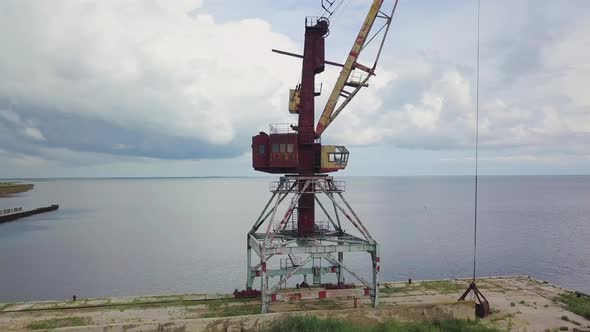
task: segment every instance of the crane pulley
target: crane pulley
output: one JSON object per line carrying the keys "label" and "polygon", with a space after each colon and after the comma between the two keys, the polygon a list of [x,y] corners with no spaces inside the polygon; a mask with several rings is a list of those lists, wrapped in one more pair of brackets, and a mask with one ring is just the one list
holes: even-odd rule
{"label": "crane pulley", "polygon": [[[375,70],[381,54],[398,2],[398,0],[394,1],[393,7],[389,15],[382,11],[384,0],[374,0],[343,67],[328,100],[316,127],[315,134],[319,138],[324,131],[356,95],[361,88],[368,86],[368,82],[371,77],[375,75]],[[360,55],[365,49],[379,34],[381,37],[381,41],[373,63],[371,67],[364,66],[357,62]],[[369,35],[377,19],[381,19],[385,20],[383,26],[379,29],[369,39]],[[362,70],[366,75],[355,76],[353,80],[349,80],[354,69]],[[345,90],[348,86],[349,90]]]}

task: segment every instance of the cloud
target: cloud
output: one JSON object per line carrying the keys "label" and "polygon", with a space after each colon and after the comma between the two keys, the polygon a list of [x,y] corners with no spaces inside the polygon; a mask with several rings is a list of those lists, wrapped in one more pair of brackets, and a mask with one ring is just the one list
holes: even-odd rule
{"label": "cloud", "polygon": [[[73,2],[64,0],[47,3],[32,1],[3,1],[0,5],[0,44],[4,45],[0,59],[0,106],[10,107],[13,117],[28,113],[43,119],[44,130],[31,126],[22,129],[21,134],[46,146],[94,152],[122,153],[129,150],[131,154],[168,158],[204,158],[228,155],[214,151],[226,149],[237,155],[248,148],[244,141],[266,123],[282,119],[286,113],[277,108],[277,103],[286,104],[286,91],[297,71],[295,66],[286,65],[289,61],[270,52],[272,46],[297,51],[297,46],[288,38],[272,31],[268,23],[260,19],[245,19],[219,24],[209,15],[200,10],[201,1],[176,1],[173,5],[165,1],[87,1]],[[167,146],[163,143],[186,145],[182,147]],[[77,125],[82,125],[88,132],[78,131]],[[107,142],[112,149],[108,151],[101,140]],[[130,134],[138,134],[137,139],[131,139]],[[115,140],[125,135],[124,142]],[[146,143],[156,145],[150,149]],[[65,121],[70,127],[62,126]]]}
{"label": "cloud", "polygon": [[[590,47],[584,42],[590,38],[589,7],[575,12],[569,5],[563,12],[555,13],[553,4],[541,4],[528,1],[508,6],[488,2],[482,8],[482,39],[480,113],[480,144],[483,149],[506,155],[506,160],[517,162],[526,160],[517,156],[537,155],[540,160],[549,160],[564,152],[586,157],[590,152],[580,141],[590,139],[590,102],[583,83],[590,73],[590,68],[584,59],[590,58]],[[465,17],[474,17],[475,11],[465,14],[473,9],[462,2],[461,9],[437,12],[433,22],[427,16],[416,22],[393,27],[392,45],[386,51],[376,75],[384,70],[394,75],[385,85],[374,85],[362,94],[334,124],[328,133],[334,140],[348,144],[365,145],[384,143],[408,149],[441,150],[472,150],[475,139],[475,21],[465,25]],[[436,26],[445,31],[434,32],[419,25]],[[439,32],[449,36],[443,40],[434,40]],[[363,109],[368,105],[378,107],[369,112]],[[413,50],[413,56],[408,56],[407,48]],[[471,51],[465,52],[467,44],[472,46]],[[465,31],[470,31],[471,36],[466,36]]]}
{"label": "cloud", "polygon": [[[271,2],[264,0],[246,2],[206,1],[58,1],[46,2],[8,0],[0,2],[0,110],[0,149],[19,158],[23,156],[79,165],[85,164],[84,158],[99,163],[134,158],[139,165],[149,160],[234,160],[250,150],[250,136],[265,128],[267,123],[297,121],[286,110],[288,91],[300,78],[300,61],[270,53],[271,47],[300,53],[302,42],[302,16],[316,12],[319,6],[295,1]],[[590,6],[582,0],[564,4],[528,0],[508,3],[482,2],[480,125],[480,147],[494,160],[518,163],[576,158],[587,163],[589,151],[586,143],[590,138],[590,98],[585,88],[590,71],[586,59],[590,58]],[[475,2],[464,1],[424,4],[401,0],[377,73],[370,83],[327,130],[323,141],[327,144],[388,147],[422,151],[472,152],[475,128]],[[337,17],[327,41],[327,59],[343,62],[368,6],[363,1],[352,1],[348,10]],[[319,114],[340,69],[330,67],[317,80],[324,83],[324,92],[315,105]]]}
{"label": "cloud", "polygon": [[44,136],[40,130],[34,127],[32,121],[23,121],[17,113],[13,111],[7,110],[0,110],[0,120],[4,120],[4,121],[9,123],[17,133],[26,138],[38,141],[44,141],[46,140]]}

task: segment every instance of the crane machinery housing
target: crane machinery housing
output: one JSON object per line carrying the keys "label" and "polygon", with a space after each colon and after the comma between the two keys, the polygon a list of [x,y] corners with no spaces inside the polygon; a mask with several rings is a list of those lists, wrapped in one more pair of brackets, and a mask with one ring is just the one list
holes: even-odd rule
{"label": "crane machinery housing", "polygon": [[[375,72],[397,5],[398,0],[374,0],[371,5],[344,64],[325,60],[325,40],[330,31],[330,17],[342,5],[342,0],[321,0],[324,16],[306,18],[304,48],[303,55],[277,50],[273,52],[302,59],[302,71],[300,84],[290,90],[288,111],[297,116],[297,123],[271,125],[269,133],[262,132],[252,138],[252,161],[254,170],[275,174],[285,174],[277,181],[271,182],[270,189],[272,195],[247,236],[247,275],[246,290],[234,292],[237,297],[261,296],[262,312],[267,312],[272,301],[295,299],[349,296],[370,296],[373,306],[379,305],[378,288],[379,258],[378,245],[343,195],[345,188],[344,182],[335,180],[326,174],[346,168],[350,153],[344,146],[320,144],[322,134],[362,88],[368,87],[368,82]],[[316,76],[324,71],[326,64],[342,68],[316,126],[314,126],[315,112],[315,98],[321,94],[321,89],[316,89]],[[344,263],[344,253],[364,252],[371,254],[372,270],[368,273],[358,273]],[[303,281],[294,285],[299,289],[304,288],[309,290],[290,292],[286,290],[288,280],[295,275],[303,277]],[[344,274],[345,270],[364,285],[361,289],[345,283]],[[371,65],[363,65],[358,62],[364,50],[372,59]],[[321,279],[324,274],[335,274],[334,283],[327,283]],[[261,281],[259,292],[253,288],[254,279],[259,277]],[[260,260],[256,265],[252,265],[252,250],[256,253]],[[357,234],[346,231],[344,224],[353,226]],[[270,285],[270,278],[279,277],[279,281],[274,285]],[[370,53],[365,50],[373,41],[375,46]],[[316,207],[320,208],[317,215],[328,220],[316,220]],[[310,286],[306,276],[311,276],[313,280]],[[365,275],[371,275],[370,281],[365,279]]]}

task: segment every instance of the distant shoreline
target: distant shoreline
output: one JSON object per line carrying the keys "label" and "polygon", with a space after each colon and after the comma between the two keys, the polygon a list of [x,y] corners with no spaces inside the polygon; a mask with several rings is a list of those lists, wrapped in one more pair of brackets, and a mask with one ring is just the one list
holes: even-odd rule
{"label": "distant shoreline", "polygon": [[[33,177],[11,178],[0,178],[0,186],[4,180],[10,182],[19,181],[37,181],[60,180],[133,180],[182,179],[264,179],[280,177],[285,175],[270,176],[272,175],[267,175],[263,176],[184,176],[176,177],[172,176],[134,177],[127,177],[123,176],[119,177]],[[471,177],[475,176],[471,174],[455,175],[345,175],[335,174],[331,176],[342,178],[448,178]],[[499,175],[481,175],[480,173],[479,177],[484,178],[499,178],[522,177],[590,177],[590,174],[521,174]]]}
{"label": "distant shoreline", "polygon": [[33,189],[35,185],[31,184],[20,183],[10,182],[0,182],[0,198],[13,194],[25,192]]}

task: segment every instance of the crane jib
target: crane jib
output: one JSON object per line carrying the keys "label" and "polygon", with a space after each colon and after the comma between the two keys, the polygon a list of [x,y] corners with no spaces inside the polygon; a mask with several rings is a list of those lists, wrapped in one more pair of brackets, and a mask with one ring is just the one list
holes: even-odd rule
{"label": "crane jib", "polygon": [[[384,0],[374,0],[349,54],[332,91],[316,127],[316,136],[320,137],[323,132],[334,119],[355,95],[361,87],[367,86],[367,82],[370,76],[374,75],[374,70],[378,60],[378,55],[372,68],[358,64],[357,60],[360,54],[363,50],[366,42],[377,17],[386,18],[387,20],[385,33],[383,38],[385,38],[394,12],[397,5],[397,0],[396,0],[390,17],[381,12],[381,8],[383,4]],[[352,92],[344,90],[351,76],[353,69],[359,69],[369,74],[365,79],[360,80]],[[335,111],[337,105],[341,96],[347,100]],[[380,55],[381,48],[378,53]]]}

